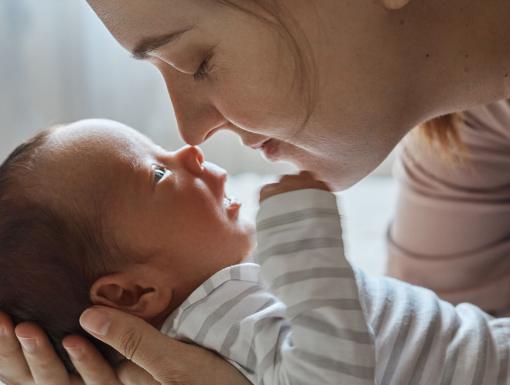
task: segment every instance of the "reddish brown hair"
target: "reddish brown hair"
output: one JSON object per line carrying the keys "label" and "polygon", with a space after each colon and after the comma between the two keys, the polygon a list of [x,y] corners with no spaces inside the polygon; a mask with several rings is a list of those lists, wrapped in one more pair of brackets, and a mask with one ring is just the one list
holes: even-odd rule
{"label": "reddish brown hair", "polygon": [[78,320],[83,310],[92,305],[89,296],[89,290],[94,281],[103,275],[112,272],[112,261],[121,260],[114,255],[122,255],[105,238],[101,207],[96,207],[95,212],[85,216],[77,212],[61,212],[50,203],[38,201],[27,192],[27,180],[35,172],[34,168],[37,163],[37,153],[46,141],[51,130],[46,130],[17,148],[0,167],[0,309],[11,315],[14,322],[33,321],[40,325],[46,332],[56,351],[70,372],[76,371],[62,345],[62,339],[68,334],[79,334],[89,339],[112,365],[118,363],[122,357],[112,349],[91,337],[81,329]]}
{"label": "reddish brown hair", "polygon": [[462,155],[464,148],[459,132],[459,126],[462,120],[462,115],[459,113],[454,113],[441,116],[428,121],[419,126],[420,132],[429,144],[439,147],[443,154],[450,158],[453,152]]}

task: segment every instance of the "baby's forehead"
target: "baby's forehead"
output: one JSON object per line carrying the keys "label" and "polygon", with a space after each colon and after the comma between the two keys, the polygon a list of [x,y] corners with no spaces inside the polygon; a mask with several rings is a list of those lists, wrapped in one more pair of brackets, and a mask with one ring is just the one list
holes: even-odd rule
{"label": "baby's forehead", "polygon": [[52,196],[60,192],[66,196],[81,195],[96,195],[105,191],[119,190],[122,186],[127,187],[134,183],[133,178],[151,159],[158,147],[153,144],[146,137],[134,130],[115,122],[90,120],[83,121],[60,127],[52,132],[39,159],[38,178],[45,185],[48,192],[53,191]]}
{"label": "baby's forehead", "polygon": [[51,147],[50,151],[62,156],[82,161],[86,161],[96,163],[121,163],[126,162],[133,163],[141,161],[141,159],[155,155],[159,148],[145,136],[131,128],[116,122],[104,120],[84,120],[59,128],[52,134],[47,144]]}

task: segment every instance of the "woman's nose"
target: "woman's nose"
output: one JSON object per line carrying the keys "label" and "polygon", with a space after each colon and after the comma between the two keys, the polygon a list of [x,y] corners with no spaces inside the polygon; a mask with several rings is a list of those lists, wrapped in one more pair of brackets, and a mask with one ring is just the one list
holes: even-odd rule
{"label": "woman's nose", "polygon": [[188,146],[177,150],[174,154],[176,161],[185,169],[189,172],[195,175],[200,175],[203,171],[204,155],[202,151],[199,147],[193,146]]}
{"label": "woman's nose", "polygon": [[225,118],[208,99],[200,84],[196,84],[192,76],[183,74],[171,69],[162,70],[162,71],[172,103],[180,134],[184,141],[190,145],[198,145],[202,143],[212,135],[216,131],[221,128],[226,127],[228,122]]}

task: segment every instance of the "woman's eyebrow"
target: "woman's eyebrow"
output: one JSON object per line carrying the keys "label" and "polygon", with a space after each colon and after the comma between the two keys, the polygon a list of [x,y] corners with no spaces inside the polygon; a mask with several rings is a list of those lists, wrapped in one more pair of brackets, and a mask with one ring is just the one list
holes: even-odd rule
{"label": "woman's eyebrow", "polygon": [[136,44],[132,51],[132,55],[135,59],[140,60],[147,59],[149,53],[161,47],[174,41],[179,38],[185,33],[192,29],[192,27],[190,27],[182,30],[162,35],[144,38]]}

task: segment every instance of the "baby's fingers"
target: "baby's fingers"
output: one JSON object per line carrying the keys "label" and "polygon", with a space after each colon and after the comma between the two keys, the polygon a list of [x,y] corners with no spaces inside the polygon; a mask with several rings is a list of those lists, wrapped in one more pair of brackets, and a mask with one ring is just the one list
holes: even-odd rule
{"label": "baby's fingers", "polygon": [[[172,372],[185,373],[193,368],[194,364],[189,365],[183,357],[189,348],[188,346],[164,336],[156,329],[141,319],[110,308],[94,307],[83,312],[80,321],[82,327],[94,336],[115,349],[127,358],[151,374],[153,378],[163,383],[172,376]],[[171,383],[181,383],[175,381]]]}

